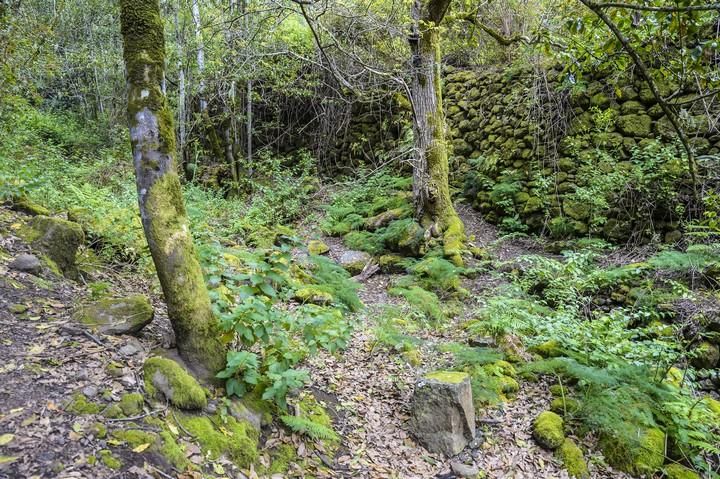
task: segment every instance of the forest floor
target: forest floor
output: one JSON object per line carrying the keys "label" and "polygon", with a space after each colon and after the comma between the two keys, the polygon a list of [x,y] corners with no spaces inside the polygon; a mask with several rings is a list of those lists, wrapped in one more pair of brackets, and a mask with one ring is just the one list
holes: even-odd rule
{"label": "forest floor", "polygon": [[[87,285],[62,279],[46,271],[37,276],[8,269],[7,265],[12,258],[30,249],[14,232],[27,217],[0,207],[0,250],[8,254],[0,256],[0,324],[5,332],[0,347],[2,379],[0,429],[4,439],[0,449],[0,478],[31,477],[176,477],[161,456],[112,447],[113,452],[124,464],[118,472],[88,458],[102,458],[102,451],[114,445],[100,429],[116,430],[126,427],[127,419],[111,420],[96,414],[77,416],[67,411],[71,398],[78,393],[117,401],[126,392],[142,392],[141,370],[144,361],[155,348],[172,346],[172,335],[162,302],[149,280],[108,267],[96,271],[96,276],[112,285],[113,293],[143,293],[153,298],[155,319],[138,338],[127,336],[97,336],[87,333],[73,321],[73,311],[92,296]],[[306,466],[304,472],[287,476],[382,478],[456,478],[449,461],[430,454],[412,439],[407,428],[410,398],[416,379],[424,372],[445,366],[448,360],[439,354],[424,355],[421,364],[412,366],[401,354],[376,346],[374,319],[385,306],[398,300],[386,292],[394,276],[378,273],[363,282],[358,294],[366,307],[354,315],[355,330],[346,351],[334,354],[320,353],[307,361],[313,380],[311,390],[325,403],[344,442],[334,459],[306,453],[301,439],[274,426],[264,435],[269,443],[294,443]],[[551,397],[546,382],[520,382],[520,390],[514,399],[484,412],[477,438],[458,458],[492,478],[568,478],[559,461],[531,439],[531,423],[538,413],[546,409]],[[529,239],[498,241],[497,233],[471,209],[460,207],[469,235],[494,255],[505,260],[542,250]],[[491,273],[465,280],[464,287],[471,292],[459,317],[470,314],[483,298],[493,294],[503,281]],[[457,327],[423,332],[424,348],[448,340],[465,340]],[[590,459],[592,477],[626,477]],[[189,438],[183,441],[191,462],[202,463],[200,451]],[[330,247],[330,257],[337,258],[345,249],[338,239],[324,238]],[[225,471],[233,477],[257,477],[253,471],[233,471],[228,461]],[[179,474],[182,479],[196,476]]]}

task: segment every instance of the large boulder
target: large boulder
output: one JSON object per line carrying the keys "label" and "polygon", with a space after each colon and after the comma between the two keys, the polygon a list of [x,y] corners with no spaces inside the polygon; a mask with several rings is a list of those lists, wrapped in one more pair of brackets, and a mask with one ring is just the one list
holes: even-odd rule
{"label": "large boulder", "polygon": [[48,259],[55,263],[62,274],[71,279],[78,279],[78,273],[76,262],[76,251],[84,242],[85,238],[83,230],[79,224],[57,218],[41,215],[32,218],[28,227],[24,229],[24,238],[30,242],[33,247],[46,255]]}
{"label": "large boulder", "polygon": [[635,433],[631,434],[626,433],[620,434],[603,434],[600,439],[599,445],[608,463],[616,469],[638,476],[652,474],[660,469],[665,459],[666,436],[662,431],[656,428],[647,428],[637,427]]}
{"label": "large boulder", "polygon": [[469,374],[461,372],[438,371],[427,374],[416,383],[411,406],[412,415],[410,425],[412,433],[429,452],[452,456],[459,453],[475,436],[475,415]]}
{"label": "large boulder", "polygon": [[338,260],[339,264],[351,274],[356,275],[362,271],[367,263],[371,260],[371,256],[366,252],[349,250],[343,253]]}
{"label": "large boulder", "polygon": [[101,333],[117,335],[124,334],[137,334],[148,324],[152,321],[154,314],[153,308],[148,298],[142,295],[135,295],[123,298],[107,298],[83,307],[79,312],[78,318],[80,322]]}

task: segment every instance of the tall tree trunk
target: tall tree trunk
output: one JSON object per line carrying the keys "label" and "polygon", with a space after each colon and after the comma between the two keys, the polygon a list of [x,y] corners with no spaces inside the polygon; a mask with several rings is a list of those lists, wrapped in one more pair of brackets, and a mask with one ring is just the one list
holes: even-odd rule
{"label": "tall tree trunk", "polygon": [[204,44],[202,36],[202,30],[200,13],[199,0],[192,0],[192,15],[196,41],[196,58],[199,81],[198,88],[199,105],[201,113],[205,114],[207,110],[207,101],[204,96],[205,92],[205,86],[204,73],[205,65]]}
{"label": "tall tree trunk", "polygon": [[164,295],[180,355],[199,376],[209,378],[225,364],[225,349],[221,342],[219,325],[213,316],[209,298],[190,232],[175,162],[176,147],[172,112],[161,89],[165,57],[163,25],[159,9],[159,0],[121,0],[121,21],[128,90],[128,117],[142,224]]}
{"label": "tall tree trunk", "polygon": [[451,0],[414,0],[412,11],[414,23],[412,33],[409,40],[412,51],[412,67],[413,71],[412,98],[414,126],[415,160],[413,167],[413,196],[416,218],[436,236],[442,233],[445,255],[457,264],[463,264],[460,255],[464,238],[464,226],[453,206],[449,191],[447,142],[445,137],[446,121],[443,109],[440,66],[441,62],[439,25],[443,18]]}

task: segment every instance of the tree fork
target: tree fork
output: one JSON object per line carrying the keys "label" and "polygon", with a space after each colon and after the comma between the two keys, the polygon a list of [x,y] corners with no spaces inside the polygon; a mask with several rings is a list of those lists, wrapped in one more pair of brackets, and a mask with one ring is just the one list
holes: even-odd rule
{"label": "tree fork", "polygon": [[185,208],[175,161],[176,148],[173,116],[161,87],[164,70],[165,52],[163,25],[159,8],[159,0],[121,0],[121,29],[128,90],[128,119],[142,224],[168,309],[168,315],[175,333],[179,354],[200,378],[211,379],[225,364],[225,349],[220,339],[220,328],[212,313],[210,301],[196,254]]}

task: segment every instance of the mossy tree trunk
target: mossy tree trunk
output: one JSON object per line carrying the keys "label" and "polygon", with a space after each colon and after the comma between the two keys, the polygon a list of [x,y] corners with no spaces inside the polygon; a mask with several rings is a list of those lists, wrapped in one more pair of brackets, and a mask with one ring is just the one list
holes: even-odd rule
{"label": "mossy tree trunk", "polygon": [[128,117],[142,224],[163,291],[179,352],[190,368],[202,377],[209,378],[224,366],[225,351],[220,339],[219,325],[213,316],[207,291],[190,232],[175,161],[176,148],[172,114],[161,88],[164,69],[165,54],[163,24],[159,9],[159,0],[121,0],[121,22],[128,89]]}
{"label": "mossy tree trunk", "polygon": [[464,227],[455,210],[449,192],[447,143],[445,135],[446,131],[446,121],[443,109],[440,66],[441,62],[439,26],[452,0],[414,0],[412,11],[414,23],[410,41],[412,52],[413,81],[412,86],[412,100],[414,123],[415,162],[413,168],[413,195],[416,217],[434,236],[442,235],[446,257],[451,259],[457,264],[461,264],[460,252],[464,238]]}

